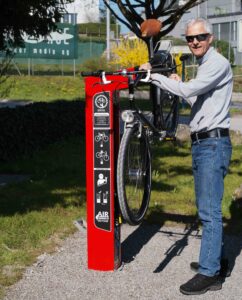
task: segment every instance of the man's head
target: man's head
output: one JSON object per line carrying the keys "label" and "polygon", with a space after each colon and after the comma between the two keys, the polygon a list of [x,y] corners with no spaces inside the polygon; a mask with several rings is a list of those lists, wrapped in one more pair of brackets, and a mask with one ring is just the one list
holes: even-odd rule
{"label": "man's head", "polygon": [[210,46],[213,40],[212,29],[210,24],[207,20],[200,18],[196,19],[193,19],[188,22],[187,25],[185,33],[186,35],[186,39],[188,43],[188,45],[192,53],[197,57],[201,57],[206,53]]}

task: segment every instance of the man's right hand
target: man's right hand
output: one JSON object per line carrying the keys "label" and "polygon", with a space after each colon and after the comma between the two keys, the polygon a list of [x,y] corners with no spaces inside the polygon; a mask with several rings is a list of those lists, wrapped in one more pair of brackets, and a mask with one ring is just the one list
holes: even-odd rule
{"label": "man's right hand", "polygon": [[169,77],[169,78],[177,81],[181,81],[181,77],[177,74],[173,73],[175,74],[171,74]]}
{"label": "man's right hand", "polygon": [[144,64],[142,64],[139,68],[139,70],[151,70],[152,68],[150,63],[148,62]]}

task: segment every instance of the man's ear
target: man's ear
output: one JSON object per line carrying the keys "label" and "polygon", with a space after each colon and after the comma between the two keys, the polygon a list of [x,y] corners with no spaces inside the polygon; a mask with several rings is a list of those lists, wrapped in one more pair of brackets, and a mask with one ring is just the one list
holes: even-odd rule
{"label": "man's ear", "polygon": [[209,37],[209,44],[213,44],[212,43],[214,39],[214,35],[212,33]]}

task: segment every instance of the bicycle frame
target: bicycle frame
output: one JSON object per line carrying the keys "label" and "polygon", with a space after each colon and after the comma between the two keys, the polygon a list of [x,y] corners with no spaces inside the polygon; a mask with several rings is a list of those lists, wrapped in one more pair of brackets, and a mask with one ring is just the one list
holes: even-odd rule
{"label": "bicycle frame", "polygon": [[[127,125],[127,127],[131,127],[140,122],[142,123],[144,127],[148,128],[158,136],[160,140],[164,139],[167,133],[163,130],[159,130],[159,128],[152,123],[145,115],[142,110],[141,110],[137,107],[135,103],[134,92],[134,87],[135,83],[132,77],[130,75],[128,78],[129,93],[130,111],[129,110],[130,117],[129,115],[130,120],[128,120],[123,115],[122,118],[125,123],[124,129]],[[140,126],[140,130],[142,130],[142,126]],[[133,116],[130,115],[132,114]],[[141,131],[140,134],[141,136]]]}
{"label": "bicycle frame", "polygon": [[[124,70],[113,72],[106,72],[102,71],[92,72],[82,72],[82,76],[97,76],[101,78],[103,84],[108,84],[112,82],[105,76],[112,75],[120,75],[128,78],[129,99],[130,105],[130,109],[135,116],[135,122],[141,122],[147,129],[147,127],[153,132],[155,136],[158,136],[159,140],[164,140],[162,139],[170,140],[174,139],[174,136],[170,137],[167,135],[163,125],[165,124],[162,108],[161,97],[161,90],[156,86],[150,83],[150,98],[152,102],[153,121],[151,122],[139,108],[135,104],[134,90],[136,86],[139,81],[148,83],[150,79],[150,73],[158,73],[165,74],[172,73],[177,67],[172,65],[172,57],[168,51],[161,51],[157,50],[155,54],[154,52],[152,38],[150,36],[149,45],[150,63],[154,66],[158,66],[160,67],[150,70]],[[138,76],[145,74],[146,72],[146,76],[143,80]],[[131,126],[131,123],[124,120],[126,126]]]}

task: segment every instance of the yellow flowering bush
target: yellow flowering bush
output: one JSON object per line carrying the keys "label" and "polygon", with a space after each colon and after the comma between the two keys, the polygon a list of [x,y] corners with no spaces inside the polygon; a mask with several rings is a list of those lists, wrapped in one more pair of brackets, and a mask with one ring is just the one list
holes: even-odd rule
{"label": "yellow flowering bush", "polygon": [[182,54],[183,53],[179,53],[177,54],[173,54],[173,58],[175,61],[177,67],[176,72],[181,78],[182,76],[182,60],[181,62],[180,58]]}
{"label": "yellow flowering bush", "polygon": [[142,40],[138,39],[127,40],[123,39],[117,46],[113,47],[112,52],[112,59],[111,63],[114,64],[118,65],[122,68],[126,68],[131,67],[138,66],[148,61],[148,50],[146,44]]}
{"label": "yellow flowering bush", "polygon": [[[180,54],[175,54],[173,55],[173,59],[174,59],[177,66],[177,73],[182,79],[182,60],[181,62],[180,58],[182,55],[182,53],[178,53]],[[188,73],[186,67],[185,69],[185,81],[189,80],[188,79]]]}

